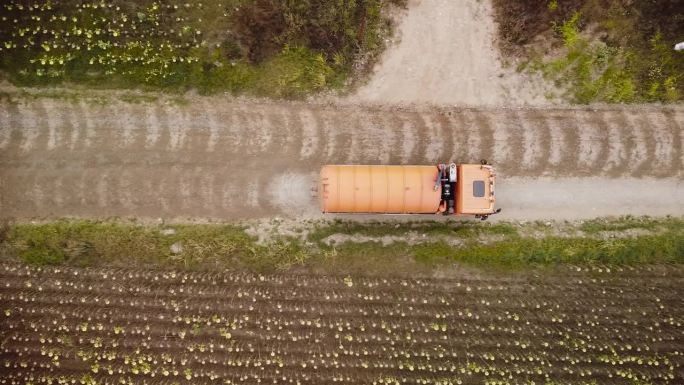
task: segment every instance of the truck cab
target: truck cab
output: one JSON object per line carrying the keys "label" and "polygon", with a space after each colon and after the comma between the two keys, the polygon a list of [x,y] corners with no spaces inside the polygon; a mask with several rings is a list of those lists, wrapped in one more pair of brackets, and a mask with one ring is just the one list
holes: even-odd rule
{"label": "truck cab", "polygon": [[480,217],[489,215],[495,213],[494,204],[495,200],[494,196],[495,178],[494,172],[492,166],[485,164],[478,165],[466,164],[458,165],[457,201],[456,208],[456,214],[464,214],[475,215]]}

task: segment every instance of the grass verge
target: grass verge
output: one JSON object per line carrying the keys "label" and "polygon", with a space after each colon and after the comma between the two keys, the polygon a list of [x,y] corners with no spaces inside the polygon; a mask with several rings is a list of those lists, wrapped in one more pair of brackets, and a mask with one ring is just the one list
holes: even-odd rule
{"label": "grass verge", "polygon": [[7,225],[2,244],[4,257],[17,258],[29,263],[40,265],[68,265],[83,266],[124,264],[145,265],[163,265],[185,268],[218,268],[242,270],[284,269],[294,264],[303,262],[301,247],[298,242],[283,239],[267,246],[259,246],[240,227],[231,225],[176,225],[166,228],[111,222],[78,221],[59,221],[41,224],[23,224]]}
{"label": "grass verge", "polygon": [[241,226],[208,224],[149,226],[127,223],[74,220],[35,224],[27,223],[5,224],[0,231],[0,254],[2,259],[20,261],[35,265],[107,266],[132,265],[204,270],[211,269],[268,272],[302,268],[338,273],[391,274],[397,275],[429,272],[456,264],[487,268],[519,269],[534,266],[549,266],[559,264],[603,264],[607,265],[684,264],[684,220],[676,218],[659,219],[626,217],[614,220],[597,220],[580,223],[531,223],[527,224],[460,222],[409,222],[405,223],[379,222],[366,223],[339,221],[312,224],[298,237],[273,235],[268,243],[260,243]]}

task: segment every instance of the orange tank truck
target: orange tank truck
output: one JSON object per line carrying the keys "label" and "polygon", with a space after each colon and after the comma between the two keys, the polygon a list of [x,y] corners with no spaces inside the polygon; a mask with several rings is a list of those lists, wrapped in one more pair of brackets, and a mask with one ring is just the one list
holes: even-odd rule
{"label": "orange tank truck", "polygon": [[319,191],[321,210],[325,213],[370,213],[393,214],[421,214],[432,213],[448,215],[473,215],[482,219],[499,212],[494,206],[495,173],[492,166],[484,161],[480,164],[441,164],[434,166],[420,166],[416,165],[398,166],[363,165],[326,165],[321,169]]}

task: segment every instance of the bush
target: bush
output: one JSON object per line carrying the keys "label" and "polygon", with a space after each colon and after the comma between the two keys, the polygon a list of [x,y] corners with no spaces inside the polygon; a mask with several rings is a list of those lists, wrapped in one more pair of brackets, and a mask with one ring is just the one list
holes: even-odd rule
{"label": "bush", "polygon": [[21,255],[21,259],[28,264],[41,266],[46,265],[58,265],[63,264],[66,258],[64,254],[61,250],[38,246],[24,251]]}
{"label": "bush", "polygon": [[329,85],[329,81],[334,71],[327,63],[323,54],[314,52],[304,47],[294,47],[286,46],[282,52],[262,64],[257,70],[257,74],[253,88],[262,94],[274,97],[298,97],[324,89]]}

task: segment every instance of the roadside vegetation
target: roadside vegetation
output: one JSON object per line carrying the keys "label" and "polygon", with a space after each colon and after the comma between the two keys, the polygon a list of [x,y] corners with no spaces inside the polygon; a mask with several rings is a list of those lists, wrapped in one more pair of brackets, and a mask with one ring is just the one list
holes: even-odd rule
{"label": "roadside vegetation", "polygon": [[188,269],[214,269],[245,271],[283,271],[295,268],[354,273],[389,273],[397,274],[427,272],[456,264],[497,269],[512,269],[563,264],[633,265],[643,264],[684,263],[684,220],[676,218],[656,219],[627,217],[613,220],[597,220],[578,223],[536,223],[418,222],[314,222],[283,232],[274,227],[266,240],[254,238],[244,226],[220,224],[168,225],[144,225],[120,222],[62,221],[35,224],[29,223],[5,224],[0,239],[0,254],[3,260],[20,261],[35,265],[106,266],[149,265]]}
{"label": "roadside vegetation", "polygon": [[406,0],[324,1],[236,0],[190,2],[172,1],[46,1],[28,2],[11,0],[0,6],[0,68],[14,84],[35,86],[67,82],[105,88],[145,88],[171,90],[197,89],[201,93],[227,92],[265,96],[291,98],[325,90],[341,88],[357,75],[364,73],[384,47],[384,40],[391,32],[391,23],[386,15],[389,7],[403,6]]}
{"label": "roadside vegetation", "polygon": [[594,102],[627,103],[636,102],[676,102],[684,99],[684,51],[674,52],[674,45],[682,40],[684,33],[684,14],[680,0],[639,1],[615,0],[494,0],[495,15],[499,26],[500,45],[505,56],[522,60],[517,69],[535,73],[539,73],[565,91],[564,95],[549,95],[550,97],[561,96],[574,102],[584,104]]}

